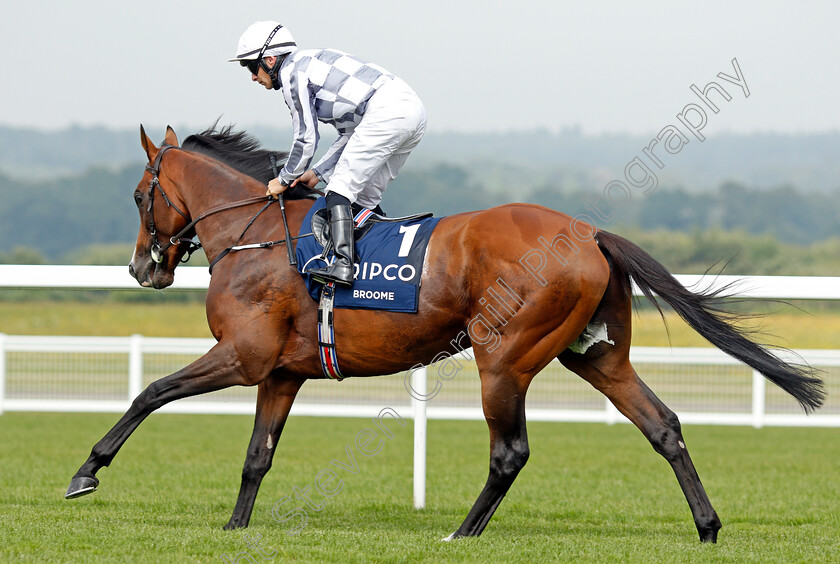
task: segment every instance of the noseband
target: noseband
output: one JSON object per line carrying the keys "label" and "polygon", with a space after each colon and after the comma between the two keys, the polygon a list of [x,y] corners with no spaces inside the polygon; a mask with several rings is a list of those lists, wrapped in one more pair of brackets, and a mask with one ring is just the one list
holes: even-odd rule
{"label": "noseband", "polygon": [[[159,181],[159,176],[162,158],[165,152],[174,146],[163,143],[158,152],[152,165],[146,165],[145,169],[153,175],[149,188],[149,201],[148,210],[150,214],[150,234],[152,238],[152,245],[150,251],[152,261],[157,264],[162,263],[164,254],[171,246],[182,243],[189,245],[185,255],[181,262],[188,261],[192,253],[201,248],[201,244],[189,238],[181,237],[194,225],[186,214],[173,204],[163,189]],[[188,222],[188,228],[172,237],[162,246],[158,240],[154,216],[154,203],[155,187],[159,190],[168,207],[172,208]]]}

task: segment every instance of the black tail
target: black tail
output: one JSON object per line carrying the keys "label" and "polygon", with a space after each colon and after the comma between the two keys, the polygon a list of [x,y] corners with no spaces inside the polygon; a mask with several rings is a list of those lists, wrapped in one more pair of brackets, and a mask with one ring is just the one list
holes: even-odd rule
{"label": "black tail", "polygon": [[600,248],[612,258],[615,266],[637,285],[645,296],[659,309],[654,293],[665,301],[698,333],[726,353],[756,370],[795,398],[807,413],[820,407],[825,399],[824,384],[812,368],[785,363],[746,336],[746,331],[730,323],[739,317],[721,307],[725,289],[720,290],[693,292],[681,285],[665,268],[646,252],[631,242],[619,236],[603,231],[598,231],[597,240]]}

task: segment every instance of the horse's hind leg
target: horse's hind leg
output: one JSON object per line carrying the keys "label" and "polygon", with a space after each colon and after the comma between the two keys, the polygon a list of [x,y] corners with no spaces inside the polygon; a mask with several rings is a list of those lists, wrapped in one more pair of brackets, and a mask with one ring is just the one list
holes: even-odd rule
{"label": "horse's hind leg", "polygon": [[240,492],[230,520],[224,528],[228,530],[247,527],[262,479],[271,467],[272,461],[277,444],[296,395],[304,381],[276,380],[270,377],[258,385],[257,405],[254,428],[243,468]]}
{"label": "horse's hind leg", "polygon": [[485,417],[489,426],[491,446],[489,474],[484,488],[464,521],[457,531],[444,540],[467,536],[477,536],[481,534],[514,481],[519,472],[523,468],[529,457],[529,450],[525,418],[525,394],[527,390],[527,383],[523,386],[515,379],[499,374],[490,374],[482,371],[482,400]]}
{"label": "horse's hind leg", "polygon": [[606,395],[619,411],[640,429],[656,451],[670,463],[690,507],[701,541],[715,543],[721,523],[711,504],[686,448],[678,418],[638,377],[629,360],[631,311],[629,299],[613,279],[604,298],[589,325],[605,323],[608,339],[613,342],[600,341],[581,354],[566,350],[558,357],[565,366],[576,373]]}
{"label": "horse's hind leg", "polygon": [[[626,417],[638,427],[650,442],[654,449],[668,461],[672,468],[689,505],[701,542],[716,542],[721,523],[713,508],[687,450],[677,416],[660,401],[655,395],[637,376],[631,365],[627,361],[626,365],[616,367],[608,377],[609,383],[603,387],[596,385]],[[581,371],[586,379],[590,381],[604,382],[605,374],[595,369],[591,371]]]}

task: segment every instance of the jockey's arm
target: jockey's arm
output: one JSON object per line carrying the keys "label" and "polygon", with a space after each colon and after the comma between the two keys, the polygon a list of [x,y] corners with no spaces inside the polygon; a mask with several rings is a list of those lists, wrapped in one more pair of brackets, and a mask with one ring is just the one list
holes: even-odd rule
{"label": "jockey's arm", "polygon": [[268,182],[268,188],[266,194],[267,196],[271,195],[275,196],[283,192],[290,187],[294,186],[299,183],[301,183],[309,188],[313,188],[321,181],[312,169],[310,169],[293,181],[289,185],[283,184],[277,177]]}
{"label": "jockey's arm", "polygon": [[320,181],[320,179],[312,169],[310,169],[294,181],[292,182],[290,186],[295,186],[298,182],[310,188],[314,188]]}
{"label": "jockey's arm", "polygon": [[313,168],[314,172],[320,180],[328,183],[346,145],[353,133],[353,130],[339,130],[339,135],[322,158],[318,162]]}
{"label": "jockey's arm", "polygon": [[308,169],[317,147],[319,139],[317,116],[315,109],[315,100],[310,95],[305,74],[301,73],[292,73],[288,89],[283,87],[283,92],[286,103],[290,110],[292,119],[294,140],[288,158],[279,175],[280,182],[289,186],[295,179],[303,175]]}

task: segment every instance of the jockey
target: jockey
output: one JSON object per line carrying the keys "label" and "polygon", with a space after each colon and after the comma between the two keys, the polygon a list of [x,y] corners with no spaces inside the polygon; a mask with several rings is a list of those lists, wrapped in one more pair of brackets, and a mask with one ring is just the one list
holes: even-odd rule
{"label": "jockey", "polygon": [[[425,132],[426,114],[424,106],[414,91],[404,82],[379,66],[334,49],[299,50],[287,28],[272,20],[253,23],[241,36],[233,62],[237,61],[251,72],[251,79],[268,89],[281,90],[292,117],[294,141],[287,160],[276,179],[269,181],[267,195],[276,195],[299,182],[311,188],[323,181],[327,183],[326,198],[335,255],[333,263],[324,268],[309,271],[316,279],[352,286],[354,274],[353,203],[370,210],[377,207],[389,182],[396,177],[400,169]],[[338,137],[326,153],[313,167],[309,168],[319,142],[318,121],[333,125],[338,131]]]}

